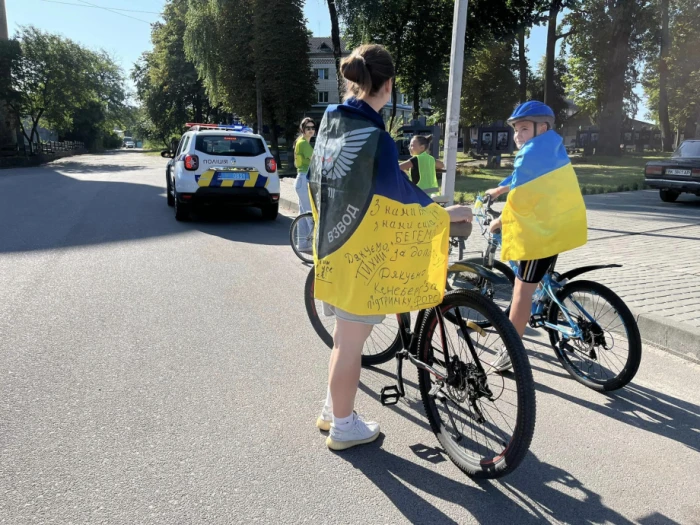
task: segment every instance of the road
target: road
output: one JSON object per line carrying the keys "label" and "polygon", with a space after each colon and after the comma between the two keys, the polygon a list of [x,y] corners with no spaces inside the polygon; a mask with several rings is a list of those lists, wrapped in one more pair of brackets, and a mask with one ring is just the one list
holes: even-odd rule
{"label": "road", "polygon": [[165,202],[163,159],[130,151],[66,159],[41,168],[0,172],[0,518],[0,523],[346,523],[579,523],[700,524],[700,365],[646,345],[638,377],[630,387],[612,395],[598,395],[569,378],[537,332],[526,335],[537,387],[538,420],[531,452],[517,471],[501,481],[476,483],[463,475],[439,449],[422,411],[411,370],[408,397],[394,408],[384,408],[378,402],[378,389],[391,382],[393,364],[363,372],[358,409],[381,422],[383,434],[377,443],[339,454],[329,453],[314,423],[324,398],[328,353],[307,321],[301,295],[307,270],[287,245],[290,219],[282,215],[274,224],[261,221],[257,212],[245,210],[178,224]]}

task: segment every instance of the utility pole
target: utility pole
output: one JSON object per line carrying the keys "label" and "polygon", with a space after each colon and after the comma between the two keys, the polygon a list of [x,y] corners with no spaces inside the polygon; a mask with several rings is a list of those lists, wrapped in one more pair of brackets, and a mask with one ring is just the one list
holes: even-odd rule
{"label": "utility pole", "polygon": [[454,200],[454,194],[456,170],[456,162],[460,116],[460,108],[463,73],[464,52],[467,23],[468,0],[456,0],[454,11],[448,94],[447,117],[444,142],[445,146],[445,155],[444,160],[446,172],[443,176],[442,185],[442,195],[448,198],[448,204],[452,204]]}
{"label": "utility pole", "polygon": [[5,0],[0,0],[0,41],[5,41],[9,39],[8,30],[6,12],[5,4]]}
{"label": "utility pole", "polygon": [[[9,118],[9,109],[4,100],[0,100],[0,148],[16,144],[16,134],[13,129],[12,122],[15,119]],[[5,42],[9,39],[6,12],[5,0],[0,0],[0,42]],[[10,71],[0,71],[0,75],[10,75]]]}
{"label": "utility pole", "polygon": [[256,73],[256,88],[257,110],[257,133],[262,136],[263,134],[263,116],[262,93],[262,89],[261,82],[259,77]]}

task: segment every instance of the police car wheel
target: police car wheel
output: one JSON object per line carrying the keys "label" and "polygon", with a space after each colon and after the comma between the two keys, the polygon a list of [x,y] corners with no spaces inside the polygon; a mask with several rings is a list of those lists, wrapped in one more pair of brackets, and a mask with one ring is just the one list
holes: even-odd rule
{"label": "police car wheel", "polygon": [[166,188],[167,204],[168,206],[173,207],[175,204],[175,200],[173,194],[169,172],[166,175],[166,184],[167,190]]}
{"label": "police car wheel", "polygon": [[175,214],[175,219],[178,221],[186,221],[190,220],[190,206],[187,204],[181,203],[178,197],[177,192],[175,192],[174,204]]}
{"label": "police car wheel", "polygon": [[279,203],[274,203],[276,204],[271,204],[265,205],[261,207],[263,218],[265,220],[276,220],[278,215],[279,207]]}

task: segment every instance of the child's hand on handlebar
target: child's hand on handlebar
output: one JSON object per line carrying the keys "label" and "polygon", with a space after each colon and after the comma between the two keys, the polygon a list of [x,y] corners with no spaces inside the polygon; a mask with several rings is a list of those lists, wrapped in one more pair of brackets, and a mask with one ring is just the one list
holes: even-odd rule
{"label": "child's hand on handlebar", "polygon": [[471,208],[467,206],[459,205],[453,205],[445,208],[450,216],[450,222],[467,222],[471,223],[473,218],[473,214]]}
{"label": "child's hand on handlebar", "polygon": [[508,192],[510,188],[507,186],[500,186],[500,187],[489,189],[484,192],[485,196],[491,197],[492,202],[496,200],[503,194]]}
{"label": "child's hand on handlebar", "polygon": [[502,221],[500,217],[493,219],[489,226],[489,232],[493,234],[501,230],[502,228]]}

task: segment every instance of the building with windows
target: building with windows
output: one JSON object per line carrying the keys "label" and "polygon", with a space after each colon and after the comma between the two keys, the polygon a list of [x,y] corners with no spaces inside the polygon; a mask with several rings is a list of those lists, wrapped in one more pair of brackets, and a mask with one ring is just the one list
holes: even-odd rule
{"label": "building with windows", "polygon": [[[335,65],[332,41],[330,37],[311,37],[310,42],[310,60],[314,75],[317,80],[316,89],[316,102],[311,109],[304,114],[320,121],[327,106],[339,103],[338,90],[338,82]],[[404,94],[398,94],[397,101],[397,119],[404,123],[411,122],[413,107]],[[384,119],[388,122],[391,116],[392,100],[382,111]],[[430,111],[429,101],[421,101],[421,108],[426,112]],[[341,41],[342,56],[348,56],[351,52],[345,48],[345,43]]]}

